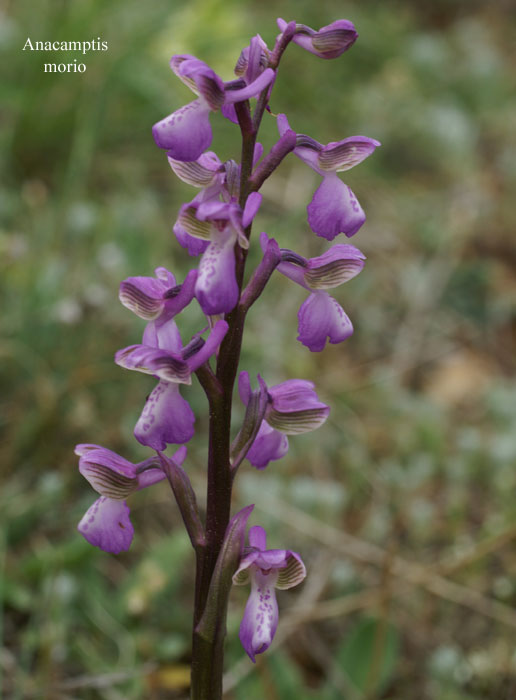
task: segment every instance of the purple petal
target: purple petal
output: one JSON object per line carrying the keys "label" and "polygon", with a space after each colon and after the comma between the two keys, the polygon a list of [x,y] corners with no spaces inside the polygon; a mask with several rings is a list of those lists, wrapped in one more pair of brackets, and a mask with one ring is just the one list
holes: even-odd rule
{"label": "purple petal", "polygon": [[128,550],[133,539],[134,531],[132,524],[129,518],[129,508],[124,501],[110,499],[102,496],[90,507],[81,520],[78,526],[79,531],[89,543],[107,552],[115,554]]}
{"label": "purple petal", "polygon": [[195,161],[208,148],[212,141],[212,130],[209,120],[210,108],[201,98],[184,106],[154,125],[152,130],[155,141],[159,147],[167,150],[170,157],[178,161]]}
{"label": "purple petal", "polygon": [[168,351],[175,354],[179,354],[182,348],[181,337],[177,325],[173,319],[169,319],[164,323],[152,322],[148,323],[144,331],[142,339],[142,345],[148,346],[152,348],[157,348]]}
{"label": "purple petal", "polygon": [[310,295],[300,308],[298,314],[298,340],[313,352],[319,352],[324,349],[327,337],[333,345],[343,341],[353,334],[353,327],[350,320],[336,300],[324,291],[320,291]]}
{"label": "purple petal", "polygon": [[250,546],[262,551],[266,550],[266,545],[267,537],[266,532],[263,527],[259,526],[254,526],[249,529],[248,538]]}
{"label": "purple petal", "polygon": [[331,241],[341,232],[350,237],[356,233],[365,221],[365,215],[350,187],[343,183],[335,173],[330,173],[324,177],[323,181],[314,194],[313,198],[307,208],[309,225],[314,233]]}
{"label": "purple petal", "polygon": [[265,418],[272,427],[287,435],[300,434],[316,429],[324,423],[329,413],[329,407],[325,404],[320,402],[315,392],[313,383],[305,380],[292,379],[270,388],[269,393],[272,398],[272,403],[267,409]]}
{"label": "purple petal", "polygon": [[231,312],[236,305],[239,297],[239,290],[235,273],[235,251],[236,233],[231,230],[227,230],[217,234],[203,255],[199,267],[199,272],[195,289],[196,296],[204,313],[208,315],[212,315]]}
{"label": "purple petal", "polygon": [[185,54],[173,56],[170,62],[170,65],[175,74],[195,93],[201,95],[209,106],[211,110],[216,110],[223,104],[224,98],[224,83],[216,73],[205,63],[194,56]]}
{"label": "purple petal", "polygon": [[226,104],[244,101],[250,98],[258,96],[260,92],[272,83],[275,78],[275,71],[269,68],[268,68],[251,83],[245,87],[238,90],[226,90],[225,99]]}
{"label": "purple petal", "polygon": [[133,345],[118,351],[115,355],[115,363],[126,369],[138,371],[148,374],[154,375],[168,382],[191,384],[190,370],[187,363],[181,358],[166,351],[144,345]]}
{"label": "purple petal", "polygon": [[181,396],[178,385],[161,380],[148,397],[144,408],[134,430],[134,434],[137,440],[142,444],[159,451],[165,450],[167,444],[182,444],[187,442],[193,437],[195,416],[187,401]]}
{"label": "purple petal", "polygon": [[[332,59],[338,57],[352,46],[358,37],[358,35],[352,22],[342,19],[334,22],[316,31],[311,28],[304,25],[297,25],[293,41],[304,49],[324,59]],[[280,31],[284,31],[288,23],[280,17],[277,21]]]}
{"label": "purple petal", "polygon": [[218,349],[227,332],[229,326],[227,322],[223,320],[217,320],[206,341],[197,353],[191,356],[187,361],[191,372],[195,371],[211,357]]}
{"label": "purple petal", "polygon": [[265,421],[263,421],[256,438],[252,446],[246,456],[251,464],[258,469],[264,469],[272,461],[281,459],[288,452],[288,439],[286,435],[274,429]]}
{"label": "purple petal", "polygon": [[164,310],[159,319],[159,323],[161,324],[171,319],[178,314],[191,302],[195,295],[194,290],[197,277],[197,270],[190,270],[180,288],[179,292],[173,296],[168,296],[166,291],[164,297]]}
{"label": "purple petal", "polygon": [[265,575],[253,566],[251,575],[252,587],[240,627],[239,634],[240,640],[246,652],[253,663],[255,662],[255,655],[266,651],[270,645],[277,629],[278,621],[278,608],[274,589],[277,577],[277,570]]}
{"label": "purple petal", "polygon": [[167,288],[161,280],[148,277],[130,277],[120,283],[119,298],[122,304],[141,318],[148,320],[156,318],[160,315],[163,308],[163,296]]}

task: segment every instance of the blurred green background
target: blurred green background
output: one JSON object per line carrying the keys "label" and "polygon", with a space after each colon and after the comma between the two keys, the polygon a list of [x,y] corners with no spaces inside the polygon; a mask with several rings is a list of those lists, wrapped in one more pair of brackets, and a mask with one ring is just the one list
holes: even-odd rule
{"label": "blurred green background", "polygon": [[[241,366],[273,383],[292,377],[316,379],[319,396],[333,407],[330,418],[318,432],[291,439],[289,456],[260,473],[245,463],[236,482],[234,509],[256,502],[252,523],[268,527],[270,545],[301,551],[310,573],[304,585],[280,596],[281,620],[274,646],[253,666],[245,657],[236,634],[248,591],[232,591],[228,625],[226,688],[229,700],[463,700],[516,698],[516,567],[515,266],[516,108],[513,73],[515,17],[512,1],[448,0],[420,3],[404,0],[296,1],[179,0],[4,1],[0,29],[2,56],[0,287],[2,297],[0,459],[1,685],[5,699],[181,699],[187,694],[193,558],[176,509],[165,484],[130,499],[136,537],[129,553],[114,557],[89,546],[76,531],[76,524],[96,495],[77,471],[76,442],[96,442],[136,461],[149,454],[132,438],[132,429],[154,381],[113,365],[115,350],[138,341],[144,324],[117,302],[119,280],[165,265],[180,277],[195,263],[176,243],[171,230],[179,206],[195,192],[175,178],[150,135],[151,124],[193,98],[167,67],[172,53],[192,52],[229,80],[240,50],[257,31],[272,46],[278,15],[318,28],[342,16],[353,20],[361,38],[337,61],[322,61],[293,45],[285,55],[271,103],[272,112],[287,112],[292,127],[325,143],[360,133],[384,143],[371,158],[344,176],[367,211],[368,221],[353,241],[368,257],[363,273],[334,293],[355,323],[352,339],[314,355],[296,341],[296,311],[306,295],[278,274],[250,315]],[[256,227],[306,256],[320,254],[328,246],[308,230],[305,209],[319,178],[291,156],[267,183]],[[85,74],[43,74],[49,53],[21,51],[26,40],[106,40],[110,51],[87,54]],[[186,465],[202,497],[207,423],[203,393],[196,383],[184,392],[199,418]],[[214,114],[214,148],[222,159],[238,156],[238,129]],[[197,330],[202,316],[191,307],[180,319],[184,339]],[[276,138],[275,120],[267,114],[260,139],[268,149]],[[72,62],[77,53],[51,59]]]}

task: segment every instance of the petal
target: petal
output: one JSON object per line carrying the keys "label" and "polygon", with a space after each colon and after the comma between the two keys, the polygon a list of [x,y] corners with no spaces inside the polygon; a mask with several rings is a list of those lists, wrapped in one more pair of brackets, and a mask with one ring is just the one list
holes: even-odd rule
{"label": "petal", "polygon": [[[342,19],[334,22],[316,31],[306,25],[296,24],[296,33],[293,38],[294,42],[306,50],[324,59],[329,59],[336,58],[351,47],[358,37],[358,35],[352,22]],[[277,23],[280,31],[284,31],[287,25],[285,20],[278,18]]]}
{"label": "petal", "polygon": [[243,101],[253,97],[257,97],[275,78],[275,71],[269,68],[268,68],[263,72],[254,81],[245,87],[235,90],[226,90],[225,99],[226,104],[234,103]]}
{"label": "petal", "polygon": [[196,187],[207,187],[213,184],[222,173],[218,173],[221,163],[215,153],[210,151],[203,154],[195,161],[191,162],[176,160],[168,155],[168,161],[175,174],[183,181]]}
{"label": "petal", "polygon": [[133,492],[138,489],[138,480],[135,474],[135,467],[131,464],[132,472],[132,477],[116,469],[111,468],[105,464],[99,463],[92,458],[86,459],[81,457],[79,465],[79,471],[89,482],[96,491],[103,496],[117,500],[124,500]]}
{"label": "petal", "polygon": [[350,320],[336,300],[325,292],[321,291],[310,295],[300,308],[298,314],[298,340],[313,352],[319,352],[324,349],[327,336],[332,344],[342,342],[352,335],[353,327]]}
{"label": "petal", "polygon": [[272,398],[272,403],[266,413],[266,420],[272,427],[288,435],[295,434],[301,434],[315,429],[324,423],[329,413],[329,407],[325,404],[320,402],[315,392],[313,383],[305,380],[289,380],[271,388],[269,392]]}
{"label": "petal", "polygon": [[227,332],[229,326],[227,322],[223,320],[218,320],[213,327],[206,341],[196,353],[188,358],[187,362],[191,372],[195,371],[211,357],[218,349]]}
{"label": "petal", "polygon": [[187,401],[180,394],[178,385],[161,380],[148,397],[144,408],[134,430],[134,434],[137,440],[142,444],[159,451],[165,450],[167,444],[182,444],[187,442],[193,437],[195,416]]}
{"label": "petal", "polygon": [[240,627],[239,634],[240,640],[251,661],[255,662],[255,655],[266,651],[271,643],[278,625],[278,609],[274,587],[277,579],[277,572],[273,571],[265,576],[260,570],[253,567],[252,572],[252,588]]}
{"label": "petal", "polygon": [[289,551],[287,553],[287,563],[285,567],[278,570],[278,578],[276,584],[276,589],[287,589],[298,585],[306,576],[306,568],[299,554]]}
{"label": "petal", "polygon": [[313,290],[322,290],[334,288],[358,275],[364,265],[365,257],[359,249],[349,244],[336,244],[320,256],[312,258],[308,261],[307,269],[304,270],[304,278],[307,287]]}
{"label": "petal", "polygon": [[186,230],[177,221],[173,228],[173,231],[180,245],[187,250],[190,256],[197,256],[203,253],[207,248],[209,244],[209,240],[203,240],[188,234]]}
{"label": "petal", "polygon": [[75,453],[81,457],[80,462],[93,462],[104,466],[130,478],[135,476],[135,465],[130,462],[116,453],[106,448],[93,444],[80,444],[75,447]]}
{"label": "petal", "polygon": [[249,529],[248,538],[250,546],[262,551],[266,550],[267,537],[266,532],[264,528],[260,526],[254,526]]}
{"label": "petal", "polygon": [[182,285],[178,288],[173,288],[164,294],[164,309],[159,320],[160,324],[165,322],[171,319],[178,314],[191,302],[195,295],[194,290],[197,277],[197,270],[191,270],[187,275]]}
{"label": "petal", "polygon": [[104,497],[100,497],[87,511],[78,525],[78,530],[90,544],[98,547],[107,552],[115,554],[128,550],[133,538],[134,530],[129,518],[129,509],[125,502]]}
{"label": "petal", "polygon": [[119,298],[122,304],[141,318],[148,320],[156,318],[160,315],[163,308],[163,295],[167,288],[161,280],[149,277],[130,277],[120,283]]}
{"label": "petal", "polygon": [[144,331],[141,344],[154,348],[158,348],[177,355],[181,352],[182,344],[180,334],[177,325],[173,319],[169,319],[163,323],[155,321],[148,323]]}
{"label": "petal", "polygon": [[[173,229],[179,240],[179,235],[183,232],[190,237],[197,238],[205,241],[209,241],[212,227],[210,222],[202,221],[197,218],[197,207],[190,204],[184,204],[180,207],[177,219]],[[208,243],[205,244],[207,248]]]}
{"label": "petal", "polygon": [[335,172],[348,170],[361,162],[374,152],[375,148],[381,145],[379,141],[363,136],[352,136],[338,142],[331,142],[323,147],[318,156],[319,165],[322,170]]}
{"label": "petal", "polygon": [[210,110],[207,104],[200,99],[198,99],[182,107],[153,126],[152,131],[157,146],[168,151],[167,155],[178,161],[195,161],[208,148],[212,141],[212,131],[209,119]]}
{"label": "petal", "polygon": [[316,191],[310,203],[307,208],[309,225],[314,233],[331,241],[341,232],[350,237],[356,233],[365,221],[366,216],[350,188],[338,178],[337,174],[331,173],[325,176],[321,184]]}
{"label": "petal", "polygon": [[239,292],[235,271],[235,251],[236,233],[231,230],[227,230],[217,234],[212,241],[203,255],[199,267],[199,272],[195,289],[196,296],[204,313],[208,315],[231,312],[238,302]]}
{"label": "petal", "polygon": [[251,464],[258,469],[264,469],[272,461],[281,459],[288,452],[288,439],[286,435],[274,429],[265,421],[263,421],[256,438],[246,456]]}
{"label": "petal", "polygon": [[244,556],[241,560],[238,568],[233,576],[232,580],[234,585],[243,585],[247,584],[250,580],[250,573],[249,568],[255,561],[259,556],[259,551],[253,551],[248,554]]}
{"label": "petal", "polygon": [[202,96],[212,110],[217,110],[222,104],[224,100],[224,83],[216,73],[204,62],[192,55],[184,54],[182,55],[176,55],[171,58],[170,65],[175,74],[195,93]]}
{"label": "petal", "polygon": [[115,355],[115,363],[127,369],[139,371],[143,373],[154,375],[166,381],[180,383],[191,384],[190,370],[187,363],[183,360],[166,351],[143,345],[133,345],[118,351]]}

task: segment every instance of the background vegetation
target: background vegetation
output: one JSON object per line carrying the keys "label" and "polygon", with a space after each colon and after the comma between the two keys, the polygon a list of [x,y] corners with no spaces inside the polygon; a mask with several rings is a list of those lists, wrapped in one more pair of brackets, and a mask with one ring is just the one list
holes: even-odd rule
{"label": "background vegetation", "polygon": [[[269,528],[271,545],[301,551],[311,574],[301,588],[281,596],[281,625],[273,648],[252,667],[238,643],[237,632],[247,591],[232,592],[227,650],[228,700],[412,700],[499,700],[516,698],[516,554],[515,308],[514,245],[516,166],[514,72],[514,4],[502,1],[438,0],[428,4],[399,0],[283,0],[112,1],[6,0],[0,25],[2,83],[0,281],[2,299],[0,488],[1,669],[4,698],[137,700],[186,697],[193,558],[166,485],[136,495],[130,503],[137,536],[129,553],[114,557],[92,548],[76,533],[76,524],[96,495],[78,473],[73,448],[77,442],[96,442],[137,461],[148,453],[132,439],[132,430],[153,380],[117,368],[111,360],[116,349],[138,341],[143,324],[117,302],[118,281],[165,265],[181,276],[193,264],[170,233],[178,207],[193,191],[175,178],[151,137],[150,125],[192,98],[167,67],[172,53],[193,52],[228,79],[240,50],[257,31],[272,45],[277,14],[318,28],[341,16],[354,20],[361,38],[339,61],[323,62],[294,46],[286,53],[272,102],[272,111],[288,113],[292,127],[324,142],[359,133],[379,139],[384,146],[346,177],[367,212],[368,222],[353,241],[369,258],[363,273],[335,294],[355,323],[355,335],[344,344],[313,355],[296,341],[296,313],[304,292],[278,276],[251,314],[241,366],[273,383],[292,377],[316,378],[319,394],[333,407],[328,423],[316,433],[293,439],[288,457],[259,474],[246,463],[238,479],[234,509],[255,501],[253,521]],[[257,226],[305,255],[318,255],[325,247],[307,228],[305,210],[318,176],[291,157],[267,187]],[[27,39],[106,40],[110,51],[85,55],[86,73],[44,75],[45,54],[20,50]],[[206,409],[201,390],[195,385],[187,393],[199,419],[186,466],[195,482],[202,485],[206,455]],[[234,127],[215,114],[215,149],[222,158],[238,157]],[[190,312],[181,319],[184,338],[198,328],[199,318]],[[261,140],[268,148],[277,136],[273,118],[267,119]]]}

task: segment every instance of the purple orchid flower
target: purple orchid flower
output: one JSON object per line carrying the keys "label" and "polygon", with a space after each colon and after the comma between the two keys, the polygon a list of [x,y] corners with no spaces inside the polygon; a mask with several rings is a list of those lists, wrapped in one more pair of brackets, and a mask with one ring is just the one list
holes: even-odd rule
{"label": "purple orchid flower", "polygon": [[[263,469],[272,461],[282,458],[288,450],[288,435],[302,434],[316,429],[324,423],[329,414],[330,408],[319,400],[314,390],[314,384],[308,380],[292,379],[268,388],[269,402],[256,438],[246,456],[250,463],[258,469]],[[247,405],[251,395],[251,386],[248,372],[242,371],[239,376],[239,392],[242,402]]]}
{"label": "purple orchid flower", "polygon": [[[381,144],[376,140],[363,136],[353,136],[340,141],[323,145],[306,135],[298,134],[296,147],[293,152],[323,178],[307,208],[309,225],[314,233],[332,241],[340,232],[349,237],[353,236],[365,222],[366,216],[350,187],[339,179],[337,172],[348,170],[364,160]],[[280,136],[290,129],[287,117],[283,114],[279,114],[277,120]]]}
{"label": "purple orchid flower", "polygon": [[170,157],[179,161],[195,161],[212,143],[212,131],[209,119],[210,113],[224,106],[243,101],[256,96],[274,80],[275,72],[271,69],[267,69],[256,78],[251,84],[240,87],[231,84],[225,85],[221,78],[205,63],[193,56],[185,54],[173,56],[170,62],[171,67],[175,74],[198,96],[196,100],[182,107],[153,126],[153,135],[156,143],[159,147],[167,150]]}
{"label": "purple orchid flower", "polygon": [[[364,265],[365,257],[360,250],[349,244],[336,244],[320,256],[307,259],[288,249],[282,249],[282,261],[276,268],[283,274],[309,291],[310,295],[301,306],[298,313],[298,340],[313,352],[318,352],[324,349],[327,339],[333,344],[341,343],[353,334],[352,323],[340,305],[326,290],[334,288],[358,275]],[[260,241],[264,254],[270,241],[266,233],[261,233]]]}
{"label": "purple orchid flower", "polygon": [[130,277],[120,283],[119,298],[122,304],[141,318],[149,321],[157,320],[161,325],[175,316],[194,299],[194,289],[197,276],[197,270],[191,270],[182,285],[177,285],[174,275],[165,268],[160,267],[155,270],[156,277]]}
{"label": "purple orchid flower", "polygon": [[[351,47],[358,37],[358,35],[352,22],[348,20],[342,19],[333,22],[317,31],[305,25],[300,24],[296,24],[296,32],[293,38],[294,43],[323,59],[330,59],[337,58]],[[278,17],[277,22],[279,28],[282,33],[289,24],[284,20]]]}
{"label": "purple orchid flower", "polygon": [[[198,206],[196,214],[197,221],[210,223],[210,242],[202,256],[195,288],[195,295],[205,314],[212,315],[231,312],[236,305],[239,297],[239,288],[236,280],[235,263],[235,245],[237,241],[242,248],[247,249],[249,245],[244,229],[251,223],[259,208],[263,196],[258,193],[251,193],[248,198],[243,212],[235,201],[228,202],[208,201]],[[190,229],[195,234],[195,228]]]}
{"label": "purple orchid flower", "polygon": [[278,607],[276,599],[275,589],[287,589],[295,586],[302,582],[306,576],[306,569],[300,555],[290,550],[266,549],[266,532],[261,526],[250,527],[248,538],[250,546],[244,550],[244,555],[233,577],[234,585],[243,585],[251,581],[251,590],[240,627],[239,636],[242,644],[251,661],[255,664],[255,655],[266,651],[272,642],[278,625]]}
{"label": "purple orchid flower", "polygon": [[155,321],[148,323],[144,332],[142,344],[130,346],[118,351],[115,356],[115,362],[124,368],[138,371],[156,376],[160,380],[149,396],[134,430],[134,435],[140,443],[162,452],[168,444],[182,444],[187,442],[193,437],[195,416],[187,401],[180,395],[179,384],[191,384],[191,374],[203,364],[216,352],[228,329],[228,324],[221,320],[217,321],[205,342],[197,335],[189,345],[183,348],[177,326],[172,319],[163,324],[159,324]]}
{"label": "purple orchid flower", "polygon": [[[128,550],[134,535],[134,529],[129,517],[130,511],[125,499],[132,493],[157,483],[165,478],[158,457],[152,457],[135,465],[108,449],[92,444],[78,444],[74,450],[79,457],[79,471],[90,483],[100,496],[87,511],[78,525],[78,530],[89,543],[107,552],[115,554]],[[181,446],[172,459],[178,464],[182,464],[186,456],[186,448]]]}

